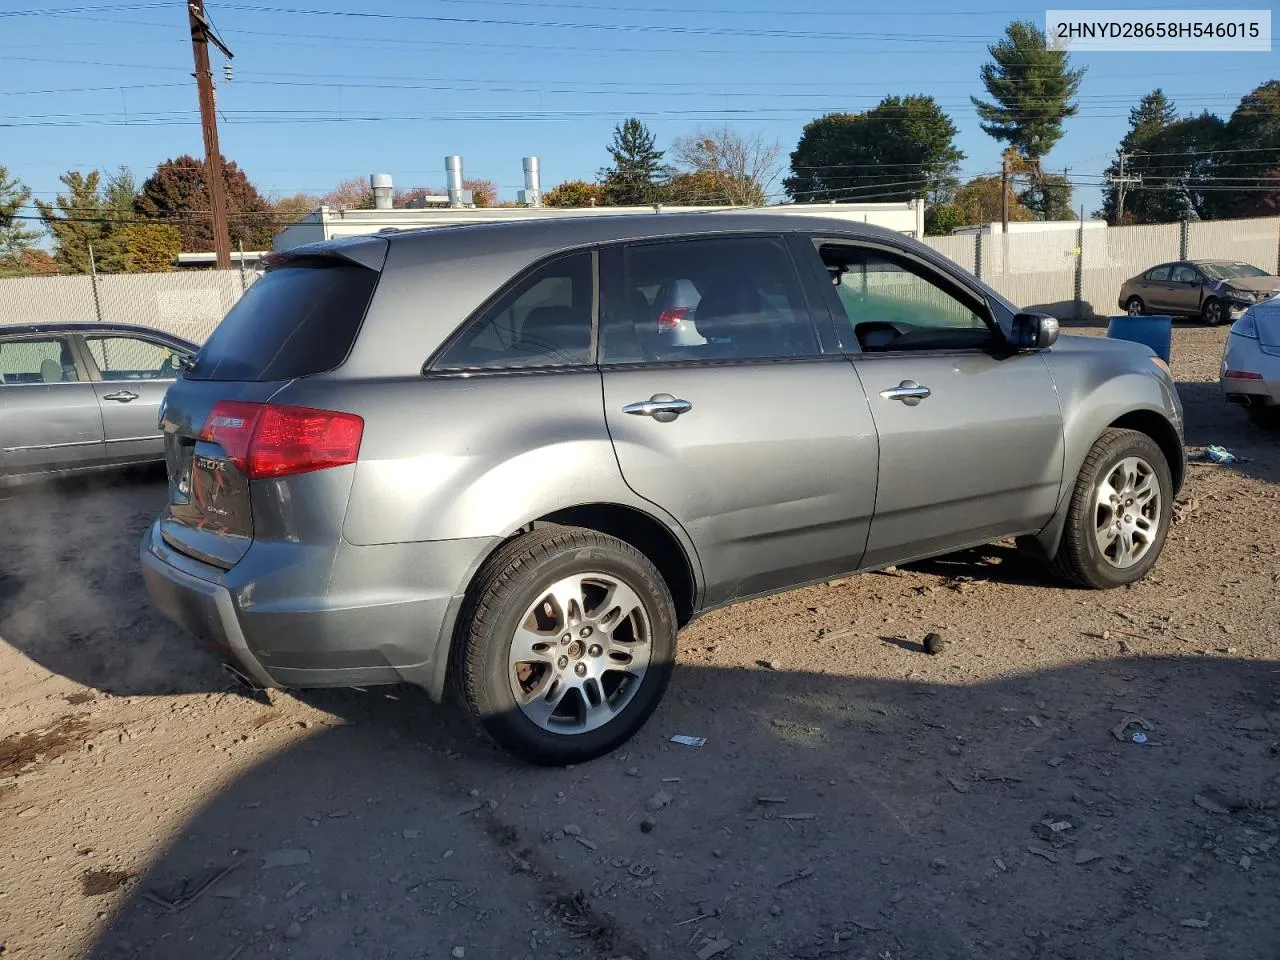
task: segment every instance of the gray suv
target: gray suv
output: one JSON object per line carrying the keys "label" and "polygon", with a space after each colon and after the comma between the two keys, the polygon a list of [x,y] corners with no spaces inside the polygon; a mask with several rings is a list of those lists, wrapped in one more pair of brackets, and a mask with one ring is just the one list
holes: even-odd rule
{"label": "gray suv", "polygon": [[[1012,536],[1076,584],[1103,589],[1138,581],[1157,561],[1183,474],[1182,411],[1167,367],[1144,346],[1099,338],[1057,337],[1057,322],[1016,308],[926,246],[886,230],[826,220],[731,212],[553,220],[386,234],[318,244],[271,256],[265,275],[232,310],[168,394],[161,414],[170,480],[167,506],[141,544],[142,569],[153,602],[177,623],[222,651],[243,680],[261,688],[413,683],[442,700],[447,682],[492,738],[519,758],[548,765],[588,760],[624,743],[656,708],[672,671],[679,627],[728,603]],[[699,291],[695,338],[671,338],[656,329],[648,292],[685,280]]]}

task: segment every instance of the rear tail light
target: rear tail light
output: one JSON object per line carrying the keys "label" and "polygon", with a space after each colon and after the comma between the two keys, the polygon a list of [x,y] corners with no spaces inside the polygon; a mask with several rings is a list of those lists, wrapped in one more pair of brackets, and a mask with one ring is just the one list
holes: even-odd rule
{"label": "rear tail light", "polygon": [[1227,369],[1224,374],[1225,378],[1234,379],[1263,380],[1262,374],[1251,372]]}
{"label": "rear tail light", "polygon": [[657,322],[658,329],[661,331],[674,329],[682,320],[686,319],[689,313],[689,308],[683,307],[677,307],[675,308],[668,308],[661,311],[658,317]]}
{"label": "rear tail light", "polygon": [[226,454],[249,479],[280,478],[353,463],[358,457],[363,431],[363,418],[352,414],[301,407],[220,400],[214,407],[201,433],[202,440],[218,443]]}

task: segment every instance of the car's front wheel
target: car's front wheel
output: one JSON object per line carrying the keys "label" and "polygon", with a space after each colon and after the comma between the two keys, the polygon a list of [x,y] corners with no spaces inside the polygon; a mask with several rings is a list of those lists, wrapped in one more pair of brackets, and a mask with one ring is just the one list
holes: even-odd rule
{"label": "car's front wheel", "polygon": [[1126,303],[1126,312],[1128,316],[1134,317],[1143,315],[1144,311],[1144,305],[1142,299],[1136,296],[1132,296]]}
{"label": "car's front wheel", "polygon": [[1173,487],[1169,465],[1159,446],[1147,435],[1134,430],[1110,429],[1104,432],[1087,455],[1076,481],[1064,530],[1053,565],[1058,574],[1090,588],[1111,588],[1136,582],[1146,575],[1156,561],[1165,541],[1172,512]]}
{"label": "car's front wheel", "polygon": [[678,627],[673,603],[666,584],[653,564],[630,544],[590,530],[554,526],[522,535],[500,548],[478,573],[460,623],[456,664],[459,689],[470,712],[495,742],[521,760],[541,765],[562,765],[594,759],[623,743],[644,724],[661,699],[672,672]]}
{"label": "car's front wheel", "polygon": [[1221,300],[1212,297],[1205,300],[1201,309],[1201,318],[1204,323],[1210,326],[1218,326],[1224,321],[1225,313],[1224,305]]}

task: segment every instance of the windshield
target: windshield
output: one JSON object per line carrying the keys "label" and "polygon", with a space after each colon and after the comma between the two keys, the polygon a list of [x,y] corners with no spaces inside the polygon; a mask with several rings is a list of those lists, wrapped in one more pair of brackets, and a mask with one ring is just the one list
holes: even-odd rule
{"label": "windshield", "polygon": [[1219,263],[1217,264],[1199,264],[1200,270],[1213,280],[1224,280],[1240,278],[1251,278],[1264,277],[1268,275],[1265,271],[1245,263],[1233,263],[1227,264]]}

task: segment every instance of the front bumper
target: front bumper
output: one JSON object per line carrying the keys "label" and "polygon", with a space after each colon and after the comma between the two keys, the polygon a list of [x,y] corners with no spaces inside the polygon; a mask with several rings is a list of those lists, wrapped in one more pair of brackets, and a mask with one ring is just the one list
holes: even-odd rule
{"label": "front bumper", "polygon": [[325,687],[407,682],[422,686],[434,697],[440,697],[452,626],[469,580],[495,542],[487,538],[359,547],[344,543],[327,548],[288,544],[255,544],[231,570],[222,570],[180,554],[162,540],[157,522],[146,532],[139,551],[143,578],[151,601],[166,617],[234,662],[235,666],[259,687]]}

